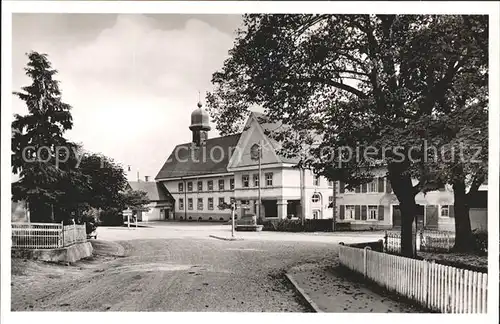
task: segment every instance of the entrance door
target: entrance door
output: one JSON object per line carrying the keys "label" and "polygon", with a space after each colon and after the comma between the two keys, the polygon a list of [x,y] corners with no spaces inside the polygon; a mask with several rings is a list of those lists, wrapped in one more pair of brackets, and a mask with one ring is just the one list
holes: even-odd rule
{"label": "entrance door", "polygon": [[436,205],[427,205],[425,209],[425,214],[426,212],[425,219],[425,227],[428,228],[437,228],[438,226],[438,206]]}
{"label": "entrance door", "polygon": [[321,217],[321,215],[320,210],[313,210],[313,219],[320,219]]}

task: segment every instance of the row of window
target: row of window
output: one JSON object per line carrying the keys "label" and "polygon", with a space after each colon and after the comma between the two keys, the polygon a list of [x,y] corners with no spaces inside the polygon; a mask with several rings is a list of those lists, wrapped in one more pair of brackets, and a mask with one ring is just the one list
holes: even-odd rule
{"label": "row of window", "polygon": [[[270,173],[265,173],[265,186],[270,187],[268,186],[273,186],[273,173],[269,172]],[[249,188],[250,186],[250,176],[248,175],[242,175],[242,184],[243,188]],[[259,174],[253,174],[252,178],[253,180],[253,186],[258,188],[260,180],[259,178]]]}
{"label": "row of window", "polygon": [[[265,173],[265,186],[269,187],[273,185],[273,173]],[[242,187],[246,188],[250,187],[250,175],[242,175]],[[225,179],[218,179],[218,190],[221,191],[225,190]],[[254,188],[259,186],[259,178],[258,174],[253,174],[253,184]],[[214,191],[214,185],[213,180],[207,180],[207,191]],[[229,189],[234,191],[235,185],[234,178],[229,178]],[[197,191],[204,191],[203,181],[197,181]],[[187,184],[187,191],[192,193],[193,189],[193,181],[188,181]],[[178,192],[184,192],[184,183],[179,181],[178,186]]]}
{"label": "row of window", "polygon": [[[375,178],[374,180],[366,184],[361,185],[356,187],[355,189],[349,190],[346,187],[342,190],[346,193],[377,193],[384,192],[385,186],[385,179],[383,178]],[[386,189],[390,189],[390,186],[389,188]]]}
{"label": "row of window", "polygon": [[[316,186],[320,186],[321,183],[320,176],[314,176],[313,181],[313,185]],[[328,181],[328,185],[329,187],[333,187],[334,182],[332,181]]]}
{"label": "row of window", "polygon": [[[203,210],[204,208],[204,199],[202,198],[197,198],[197,210]],[[214,198],[211,197],[207,199],[208,203],[208,210],[214,210]],[[187,201],[187,209],[189,210],[193,210],[194,206],[193,205],[193,198],[188,198]],[[178,202],[179,210],[184,210],[185,206],[184,205],[184,199],[180,198]],[[218,204],[217,206],[221,205],[225,203],[225,201],[224,197],[220,197],[218,200]],[[234,198],[230,198],[231,202],[235,199]]]}
{"label": "row of window", "polygon": [[[367,208],[367,219],[370,220],[378,220],[379,214],[379,206],[377,205],[368,205]],[[352,219],[350,220],[354,220],[356,217],[356,210],[355,205],[345,205],[345,209],[344,218],[347,220]]]}
{"label": "row of window", "polygon": [[[225,180],[223,179],[219,179],[218,182],[218,187],[219,191],[221,191],[225,190]],[[207,183],[207,190],[209,191],[213,191],[214,187],[213,180],[208,180]],[[187,191],[192,193],[193,189],[193,183],[194,182],[191,181],[187,182]],[[197,181],[197,190],[201,192],[202,191],[204,191],[203,186],[203,181]],[[230,178],[229,181],[229,188],[230,190],[234,190],[234,178]],[[184,183],[179,181],[178,186],[178,191],[180,192],[184,192]]]}

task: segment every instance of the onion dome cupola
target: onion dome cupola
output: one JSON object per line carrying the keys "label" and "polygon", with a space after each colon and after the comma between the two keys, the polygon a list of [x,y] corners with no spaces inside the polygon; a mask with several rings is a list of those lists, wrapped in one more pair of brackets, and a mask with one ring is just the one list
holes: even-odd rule
{"label": "onion dome cupola", "polygon": [[208,112],[202,108],[201,102],[198,103],[198,108],[194,110],[191,114],[191,124],[188,128],[192,131],[193,137],[193,142],[198,146],[204,143],[208,138],[208,133],[211,129],[210,124],[210,120]]}

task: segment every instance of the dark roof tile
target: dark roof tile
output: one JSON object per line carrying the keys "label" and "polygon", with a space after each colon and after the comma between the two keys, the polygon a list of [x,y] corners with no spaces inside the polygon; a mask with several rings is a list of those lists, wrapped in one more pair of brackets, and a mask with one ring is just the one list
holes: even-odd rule
{"label": "dark roof tile", "polygon": [[194,147],[191,142],[177,145],[155,178],[157,180],[161,179],[201,175],[208,174],[226,173],[229,160],[231,154],[236,147],[241,134],[237,134],[227,136],[208,139],[202,147]]}

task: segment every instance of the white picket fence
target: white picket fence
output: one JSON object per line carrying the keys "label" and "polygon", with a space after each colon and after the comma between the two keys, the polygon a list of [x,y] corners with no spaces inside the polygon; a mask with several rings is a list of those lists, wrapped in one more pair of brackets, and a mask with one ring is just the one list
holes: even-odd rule
{"label": "white picket fence", "polygon": [[55,224],[53,223],[12,223],[12,248],[33,249],[50,249],[66,247],[78,243],[86,242],[87,238],[85,225],[65,225],[64,227],[62,223]]}
{"label": "white picket fence", "polygon": [[341,264],[354,271],[362,274],[367,278],[388,289],[409,298],[430,309],[444,313],[487,313],[487,288],[488,274],[460,269],[431,262],[412,259],[394,255],[373,251],[368,248],[362,249],[341,245],[339,245],[339,259]]}

